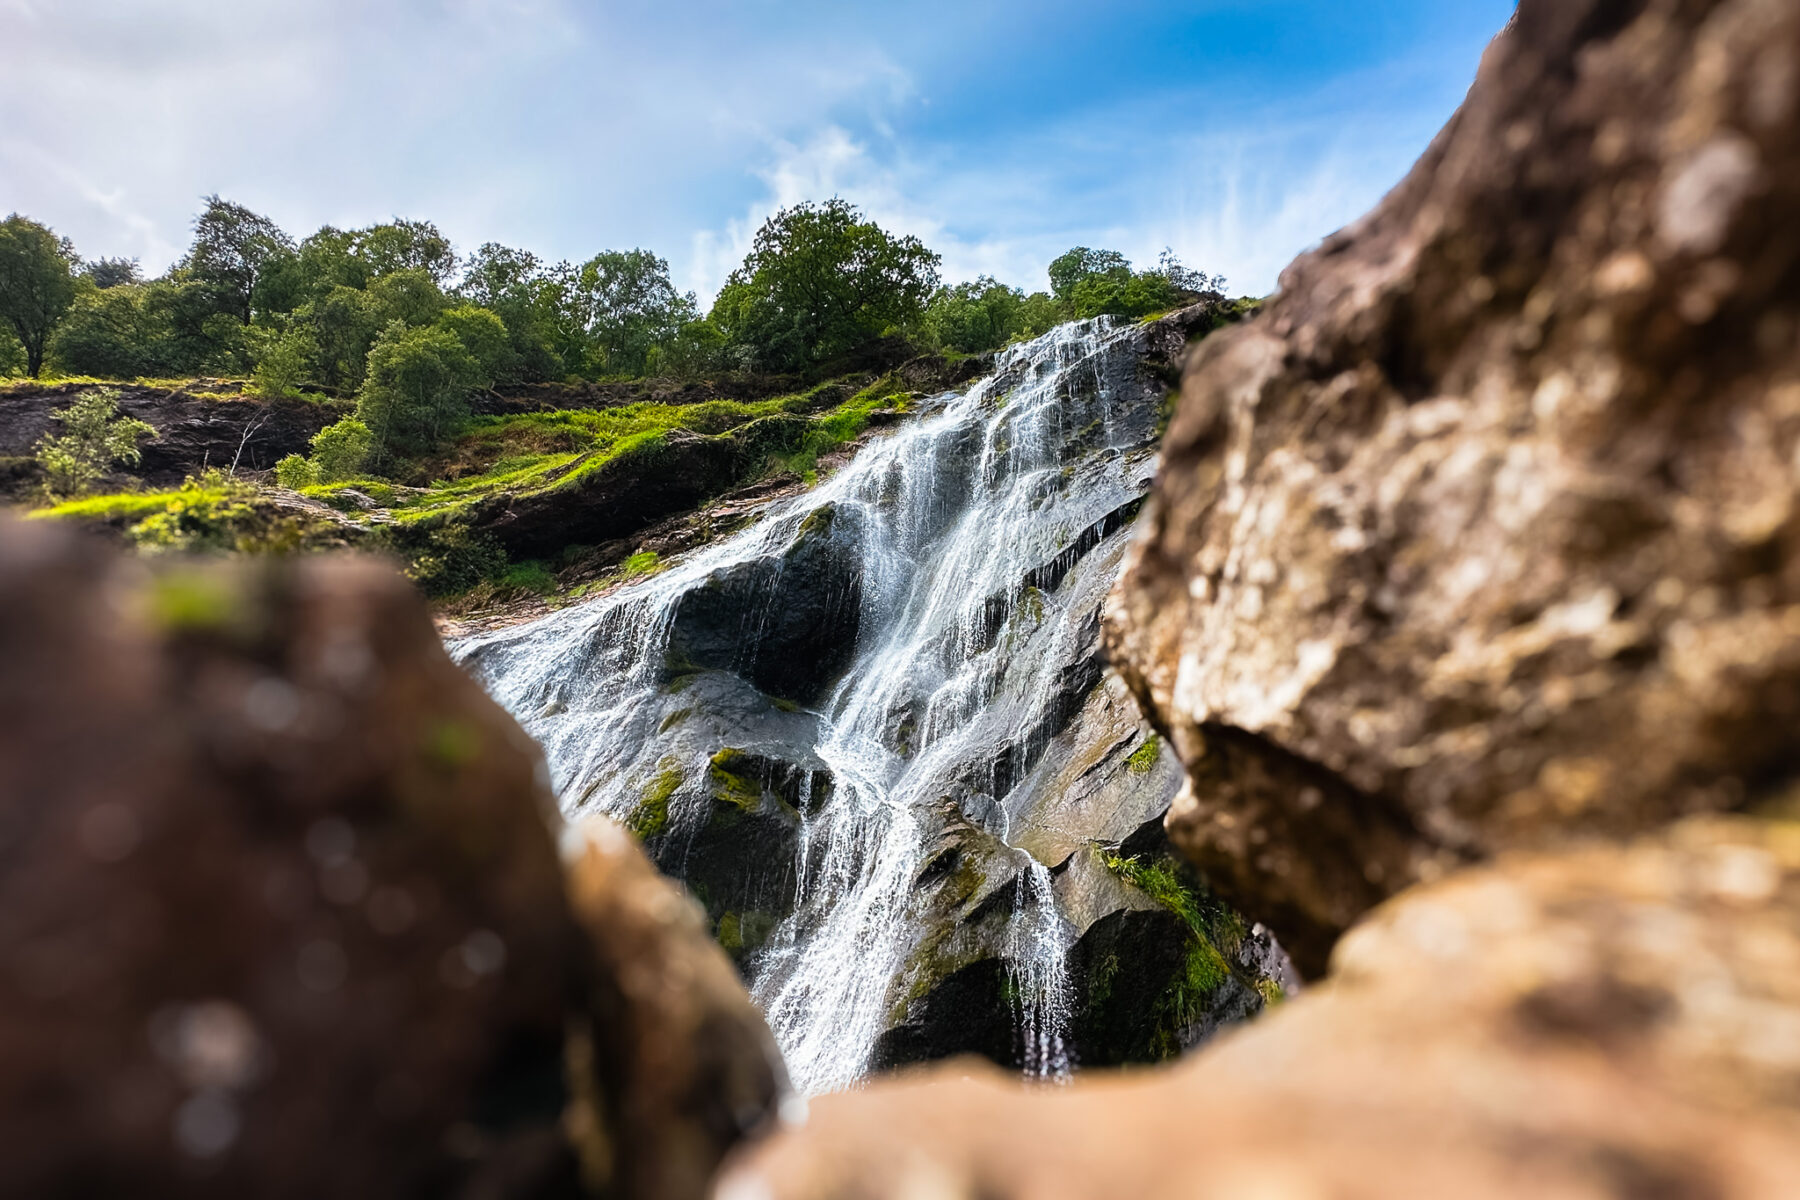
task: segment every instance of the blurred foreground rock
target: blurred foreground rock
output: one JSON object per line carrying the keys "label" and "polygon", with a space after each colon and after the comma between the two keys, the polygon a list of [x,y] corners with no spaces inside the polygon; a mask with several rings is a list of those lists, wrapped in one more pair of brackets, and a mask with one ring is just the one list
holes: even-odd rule
{"label": "blurred foreground rock", "polygon": [[741,1139],[767,1130],[789,1097],[786,1072],[778,1048],[730,962],[712,937],[700,906],[658,872],[629,833],[608,818],[591,818],[564,836],[571,901],[607,985],[590,993],[585,1034],[591,1070],[576,1070],[578,1099],[570,1126],[589,1185],[621,1196],[653,1198],[703,1196],[726,1149]]}
{"label": "blurred foreground rock", "polygon": [[1411,883],[1511,847],[1541,846],[1572,832],[1628,837],[1686,814],[1747,806],[1800,774],[1800,151],[1800,8],[1788,0],[1523,0],[1513,28],[1492,47],[1467,103],[1410,175],[1371,216],[1293,264],[1261,318],[1208,339],[1192,358],[1144,534],[1111,607],[1110,643],[1118,664],[1187,765],[1191,784],[1169,819],[1170,834],[1242,910],[1271,924],[1304,969],[1317,973],[1333,941],[1360,913]]}
{"label": "blurred foreground rock", "polygon": [[1337,948],[1332,982],[1219,1040],[1178,1067],[1031,1090],[979,1064],[959,1063],[814,1102],[807,1126],[746,1150],[719,1183],[720,1200],[912,1197],[1055,1200],[1099,1196],[1364,1200],[1411,1198],[1602,1200],[1627,1197],[1764,1200],[1792,1197],[1800,1172],[1800,825],[1713,818],[1631,846],[1516,857],[1410,893],[1380,909]]}
{"label": "blurred foreground rock", "polygon": [[[443,653],[414,591],[393,572],[369,562],[314,560],[147,566],[41,524],[0,524],[0,1191],[6,1196],[508,1197],[577,1195],[693,1197],[727,1146],[771,1115],[784,1083],[767,1034],[705,933],[666,917],[688,903],[627,843],[603,862],[577,861],[570,910],[552,828],[558,821],[536,747]],[[644,992],[640,971],[662,971],[663,991]]]}

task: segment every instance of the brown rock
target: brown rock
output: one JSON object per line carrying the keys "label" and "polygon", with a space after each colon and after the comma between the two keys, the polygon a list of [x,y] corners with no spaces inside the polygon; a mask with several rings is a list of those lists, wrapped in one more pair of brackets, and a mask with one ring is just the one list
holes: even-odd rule
{"label": "brown rock", "polygon": [[353,559],[146,566],[46,524],[0,523],[0,1156],[2,1196],[526,1197],[577,1194],[583,1179],[602,1195],[670,1200],[701,1196],[712,1168],[737,1138],[770,1120],[786,1084],[768,1032],[687,902],[617,830],[573,841],[572,913],[550,828],[560,824],[536,746],[444,653],[412,588],[389,570]]}
{"label": "brown rock", "polygon": [[1335,936],[1384,896],[1460,863],[1578,833],[1629,835],[1691,812],[1740,808],[1800,774],[1800,223],[1800,9],[1786,0],[1525,0],[1457,117],[1377,212],[1295,263],[1260,318],[1206,340],[1191,362],[1144,534],[1112,605],[1113,657],[1188,766],[1191,783],[1169,818],[1170,833],[1230,899],[1275,927],[1304,969],[1317,973]]}
{"label": "brown rock", "polygon": [[719,1183],[720,1200],[905,1197],[1273,1197],[1340,1200],[1671,1197],[1740,1200],[1789,1198],[1800,1175],[1800,825],[1712,819],[1632,846],[1508,858],[1390,902],[1338,946],[1333,981],[1221,1039],[1180,1066],[1154,1073],[1086,1077],[1067,1087],[1029,1089],[984,1066],[958,1064],[815,1102],[807,1125],[740,1153]]}
{"label": "brown rock", "polygon": [[155,571],[40,523],[0,526],[0,1128],[1,1194],[300,1196],[526,1195],[574,1175],[561,1139],[563,1029],[579,956],[546,817],[553,810],[534,745],[444,654],[414,592],[389,570],[351,560],[166,566]]}
{"label": "brown rock", "polygon": [[578,1054],[578,1094],[582,1100],[571,1125],[592,1190],[621,1197],[674,1198],[703,1196],[720,1161],[737,1141],[768,1130],[790,1092],[779,1049],[693,899],[658,873],[635,840],[613,821],[600,816],[565,834],[571,900],[607,987],[592,991],[584,1034],[591,1056]]}

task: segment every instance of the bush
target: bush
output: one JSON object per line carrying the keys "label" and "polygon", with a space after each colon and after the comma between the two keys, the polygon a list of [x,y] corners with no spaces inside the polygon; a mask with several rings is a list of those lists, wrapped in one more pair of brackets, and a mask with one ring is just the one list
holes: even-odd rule
{"label": "bush", "polygon": [[275,468],[277,482],[282,487],[297,491],[307,487],[317,486],[320,482],[320,473],[318,467],[310,460],[298,454],[290,454],[279,461]]}
{"label": "bush", "polygon": [[65,498],[86,493],[116,464],[135,465],[141,458],[138,441],[157,436],[156,430],[145,422],[117,414],[117,390],[101,389],[86,393],[68,408],[52,412],[52,417],[64,425],[66,432],[61,435],[45,434],[36,445],[35,459],[46,475],[48,492]]}
{"label": "bush", "polygon": [[296,328],[273,338],[261,354],[253,373],[253,380],[256,390],[265,396],[282,397],[297,395],[311,372],[318,355],[317,345],[308,331],[302,328]]}
{"label": "bush", "polygon": [[363,473],[374,439],[366,424],[354,417],[348,417],[322,430],[311,439],[312,461],[317,478],[315,482],[327,483],[340,482],[356,478]]}

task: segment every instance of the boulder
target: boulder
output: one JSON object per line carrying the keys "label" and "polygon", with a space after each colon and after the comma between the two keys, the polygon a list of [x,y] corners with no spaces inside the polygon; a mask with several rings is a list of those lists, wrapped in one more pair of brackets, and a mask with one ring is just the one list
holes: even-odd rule
{"label": "boulder", "polygon": [[822,704],[854,659],[862,613],[863,551],[859,512],[853,506],[825,505],[809,515],[781,555],[753,560],[717,570],[703,585],[681,598],[669,636],[670,662],[684,670],[699,668],[735,671],[769,695],[806,706]]}
{"label": "boulder", "polygon": [[1179,1065],[1147,1072],[1088,1076],[1063,1087],[1030,1087],[970,1060],[813,1101],[807,1124],[736,1152],[713,1194],[724,1200],[948,1196],[1058,1200],[1097,1196],[1420,1198],[1603,1200],[1638,1196],[1779,1200],[1800,1176],[1800,825],[1711,818],[1629,846],[1513,856],[1388,903],[1338,945],[1331,982],[1225,1035]]}
{"label": "boulder", "polygon": [[1320,971],[1334,939],[1364,911],[1408,885],[1514,847],[1547,846],[1571,835],[1630,836],[1689,813],[1743,808],[1800,774],[1800,322],[1800,12],[1784,1],[1527,0],[1488,54],[1466,104],[1405,181],[1368,217],[1294,263],[1259,318],[1212,336],[1193,354],[1140,540],[1110,607],[1109,646],[1121,671],[1186,765],[1190,780],[1168,821],[1172,836],[1231,900],[1272,925],[1308,972]]}
{"label": "boulder", "polygon": [[570,1123],[589,1190],[607,1196],[657,1198],[702,1196],[725,1153],[739,1140],[771,1129],[790,1095],[780,1051],[694,901],[657,871],[627,832],[605,817],[591,818],[565,836],[570,896],[577,919],[588,938],[600,976],[612,985],[591,991],[572,1056],[576,1099]]}
{"label": "boulder", "polygon": [[572,1160],[562,1141],[564,1024],[584,977],[548,820],[554,808],[530,739],[445,657],[414,591],[389,569],[353,560],[146,567],[42,523],[6,523],[0,534],[0,794],[7,797],[0,846],[0,1138],[9,1195],[533,1195],[572,1185]]}
{"label": "boulder", "polygon": [[560,823],[537,746],[445,655],[415,591],[394,572],[365,559],[142,563],[47,523],[1,522],[0,535],[0,1061],[0,1196],[558,1197],[595,1194],[650,1200],[696,1198],[727,1148],[774,1119],[786,1085],[770,1036],[692,907],[624,835],[608,828],[569,836],[566,885],[553,831]]}

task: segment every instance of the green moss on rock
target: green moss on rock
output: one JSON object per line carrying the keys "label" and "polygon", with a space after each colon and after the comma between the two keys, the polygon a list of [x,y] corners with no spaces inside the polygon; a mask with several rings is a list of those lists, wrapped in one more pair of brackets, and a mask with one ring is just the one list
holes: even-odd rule
{"label": "green moss on rock", "polygon": [[1148,775],[1155,767],[1161,755],[1162,743],[1159,736],[1152,734],[1141,746],[1127,758],[1127,769],[1134,775]]}
{"label": "green moss on rock", "polygon": [[753,814],[762,807],[763,785],[741,773],[747,757],[743,751],[728,747],[715,754],[710,761],[709,780],[715,797],[747,814]]}
{"label": "green moss on rock", "polygon": [[668,825],[670,800],[686,780],[679,763],[672,758],[665,758],[659,765],[659,773],[643,791],[639,802],[624,824],[641,840],[648,840],[662,833]]}

